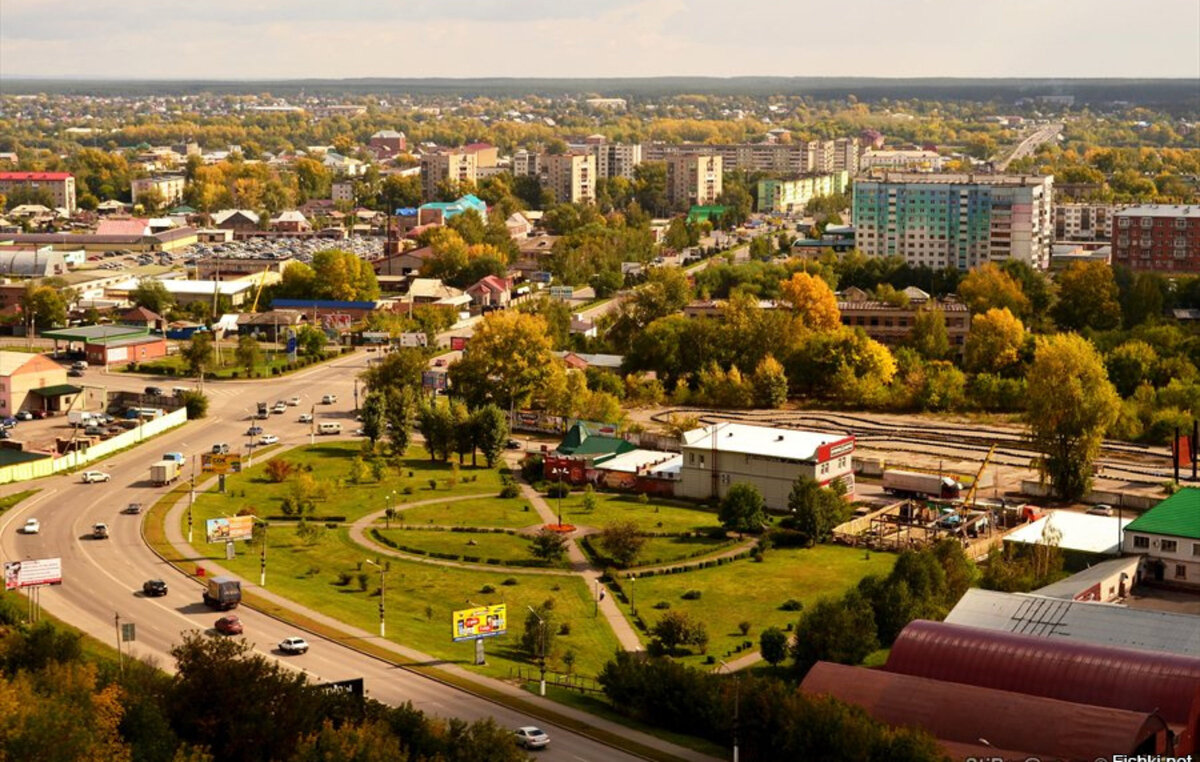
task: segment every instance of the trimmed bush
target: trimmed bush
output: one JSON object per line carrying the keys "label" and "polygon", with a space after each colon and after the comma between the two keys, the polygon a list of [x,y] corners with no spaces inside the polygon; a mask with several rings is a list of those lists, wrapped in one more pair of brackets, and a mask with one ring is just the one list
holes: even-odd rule
{"label": "trimmed bush", "polygon": [[795,599],[788,599],[779,607],[781,611],[795,612],[803,610],[803,604]]}
{"label": "trimmed bush", "polygon": [[683,593],[681,597],[685,600],[699,600],[702,596],[702,592],[695,589],[691,589]]}
{"label": "trimmed bush", "polygon": [[495,592],[495,587],[489,584],[485,584],[485,585],[481,587],[480,592],[482,594],[491,594]]}

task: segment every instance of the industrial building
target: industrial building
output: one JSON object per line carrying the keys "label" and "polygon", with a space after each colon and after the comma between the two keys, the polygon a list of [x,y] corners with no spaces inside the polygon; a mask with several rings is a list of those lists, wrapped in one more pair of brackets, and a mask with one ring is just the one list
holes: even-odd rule
{"label": "industrial building", "polygon": [[1142,574],[1146,578],[1192,588],[1200,586],[1200,489],[1189,487],[1179,490],[1125,526],[1122,548],[1125,552],[1138,555],[1142,558]]}

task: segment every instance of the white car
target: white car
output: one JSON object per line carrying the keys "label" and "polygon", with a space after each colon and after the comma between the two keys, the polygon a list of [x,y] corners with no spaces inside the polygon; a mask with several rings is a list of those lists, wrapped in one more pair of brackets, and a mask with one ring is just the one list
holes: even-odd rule
{"label": "white car", "polygon": [[337,400],[336,395],[332,394],[327,394],[322,397],[322,404],[335,404]]}
{"label": "white car", "polygon": [[262,436],[258,442],[262,445],[268,445],[275,444],[279,442],[278,436],[274,435],[267,434]]}
{"label": "white car", "polygon": [[21,531],[25,534],[38,534],[40,531],[40,521],[36,518],[29,518],[26,522]]}
{"label": "white car", "polygon": [[548,735],[542,729],[532,726],[519,727],[515,732],[516,742],[524,748],[529,749],[544,748],[549,744],[550,740]]}
{"label": "white car", "polygon": [[288,637],[281,641],[278,645],[279,650],[285,653],[292,654],[305,654],[310,647],[306,640],[300,637]]}
{"label": "white car", "polygon": [[298,422],[303,423],[311,423],[313,420],[313,415],[310,413],[304,413],[299,416]]}
{"label": "white car", "polygon": [[105,482],[110,481],[111,477],[108,473],[97,471],[84,471],[81,475],[82,480],[84,483]]}
{"label": "white car", "polygon": [[291,396],[287,401],[287,406],[300,406],[300,396]]}

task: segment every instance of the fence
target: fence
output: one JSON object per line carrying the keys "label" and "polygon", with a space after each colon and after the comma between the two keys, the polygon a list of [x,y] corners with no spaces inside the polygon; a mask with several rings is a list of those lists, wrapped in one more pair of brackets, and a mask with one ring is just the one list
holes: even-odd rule
{"label": "fence", "polygon": [[148,421],[143,421],[138,427],[78,451],[69,452],[61,456],[7,466],[0,468],[0,485],[33,479],[77,468],[115,452],[137,444],[162,432],[181,425],[187,421],[186,408],[181,408],[170,413]]}
{"label": "fence", "polygon": [[[546,674],[546,684],[578,691],[584,693],[604,693],[603,689],[595,678],[566,673],[553,672],[548,670]],[[509,679],[516,679],[522,682],[538,682],[541,678],[541,671],[537,668],[531,668],[517,667],[515,670],[510,666]]]}

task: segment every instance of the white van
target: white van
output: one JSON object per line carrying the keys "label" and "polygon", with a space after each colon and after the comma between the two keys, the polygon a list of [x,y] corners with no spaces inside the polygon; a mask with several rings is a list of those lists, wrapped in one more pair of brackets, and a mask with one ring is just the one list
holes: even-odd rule
{"label": "white van", "polygon": [[318,432],[321,434],[340,434],[342,431],[342,426],[340,422],[320,422],[318,428]]}

